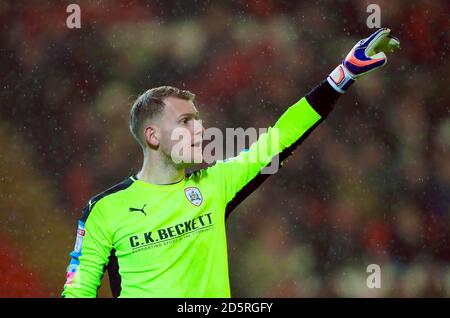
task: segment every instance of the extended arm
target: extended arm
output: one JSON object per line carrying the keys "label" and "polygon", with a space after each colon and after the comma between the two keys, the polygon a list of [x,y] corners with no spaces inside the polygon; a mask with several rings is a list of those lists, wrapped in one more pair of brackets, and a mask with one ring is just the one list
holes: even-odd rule
{"label": "extended arm", "polygon": [[382,27],[369,37],[358,42],[352,49],[340,65],[336,67],[326,79],[299,101],[287,109],[273,126],[268,128],[267,133],[261,134],[257,142],[251,145],[250,149],[242,152],[236,157],[217,162],[214,166],[208,168],[206,173],[212,175],[222,190],[224,199],[227,203],[227,209],[226,216],[247,196],[263,182],[269,175],[260,172],[271,163],[273,158],[279,155],[279,165],[284,161],[293,151],[330,113],[337,99],[360,77],[384,65],[387,61],[384,51],[390,51],[399,45],[398,40],[389,36],[390,30]]}

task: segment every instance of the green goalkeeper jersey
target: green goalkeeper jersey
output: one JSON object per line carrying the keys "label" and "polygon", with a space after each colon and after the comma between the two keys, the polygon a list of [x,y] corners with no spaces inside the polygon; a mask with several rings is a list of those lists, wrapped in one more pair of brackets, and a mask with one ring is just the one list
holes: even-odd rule
{"label": "green goalkeeper jersey", "polygon": [[188,175],[180,182],[167,185],[157,185],[144,182],[133,176],[91,199],[78,223],[77,239],[67,272],[67,280],[64,286],[63,297],[95,297],[105,270],[109,269],[113,295],[117,297],[230,297],[225,220],[230,208],[257,178],[262,176],[261,170],[270,164],[273,157],[287,151],[291,153],[294,145],[312,130],[323,117],[311,105],[305,97],[286,110],[273,127],[268,128],[249,149],[230,159],[218,161],[213,165]]}

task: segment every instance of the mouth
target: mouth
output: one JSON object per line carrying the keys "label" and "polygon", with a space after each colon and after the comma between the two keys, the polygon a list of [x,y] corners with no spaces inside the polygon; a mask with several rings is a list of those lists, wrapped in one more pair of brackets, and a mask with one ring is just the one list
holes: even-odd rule
{"label": "mouth", "polygon": [[202,146],[202,141],[194,143],[193,144],[192,142],[191,147],[196,148],[198,148]]}

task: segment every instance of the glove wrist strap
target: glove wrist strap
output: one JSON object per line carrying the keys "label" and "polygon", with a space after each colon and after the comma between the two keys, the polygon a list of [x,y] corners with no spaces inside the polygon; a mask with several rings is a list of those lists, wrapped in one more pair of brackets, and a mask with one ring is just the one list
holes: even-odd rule
{"label": "glove wrist strap", "polygon": [[354,79],[351,75],[345,68],[342,64],[340,64],[331,72],[327,78],[328,83],[338,92],[342,94],[345,93],[348,88],[353,84],[354,80]]}

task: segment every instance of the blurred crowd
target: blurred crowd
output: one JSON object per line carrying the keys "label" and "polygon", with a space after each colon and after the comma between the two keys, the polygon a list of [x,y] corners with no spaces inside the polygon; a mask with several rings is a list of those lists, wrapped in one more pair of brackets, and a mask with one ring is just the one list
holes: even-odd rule
{"label": "blurred crowd", "polygon": [[[63,284],[76,229],[76,221],[89,198],[138,171],[142,162],[140,149],[127,130],[130,106],[139,93],[158,85],[171,85],[190,90],[196,94],[196,104],[207,127],[266,127],[273,124],[286,108],[294,103],[325,78],[358,40],[373,32],[366,27],[367,1],[132,1],[112,0],[107,2],[80,1],[82,28],[69,30],[65,27],[66,7],[70,2],[52,5],[45,1],[1,2],[0,7],[1,30],[0,177],[0,296],[58,296]],[[228,233],[232,295],[246,297],[322,297],[326,296],[393,297],[450,296],[450,129],[448,76],[449,6],[448,1],[376,1],[381,9],[381,25],[390,27],[401,42],[401,50],[388,56],[389,62],[383,69],[360,80],[338,102],[333,112],[293,154],[277,175],[272,176],[230,215]],[[366,285],[368,264],[380,264],[382,274],[381,289],[369,289]],[[110,295],[104,286],[100,295]]]}

